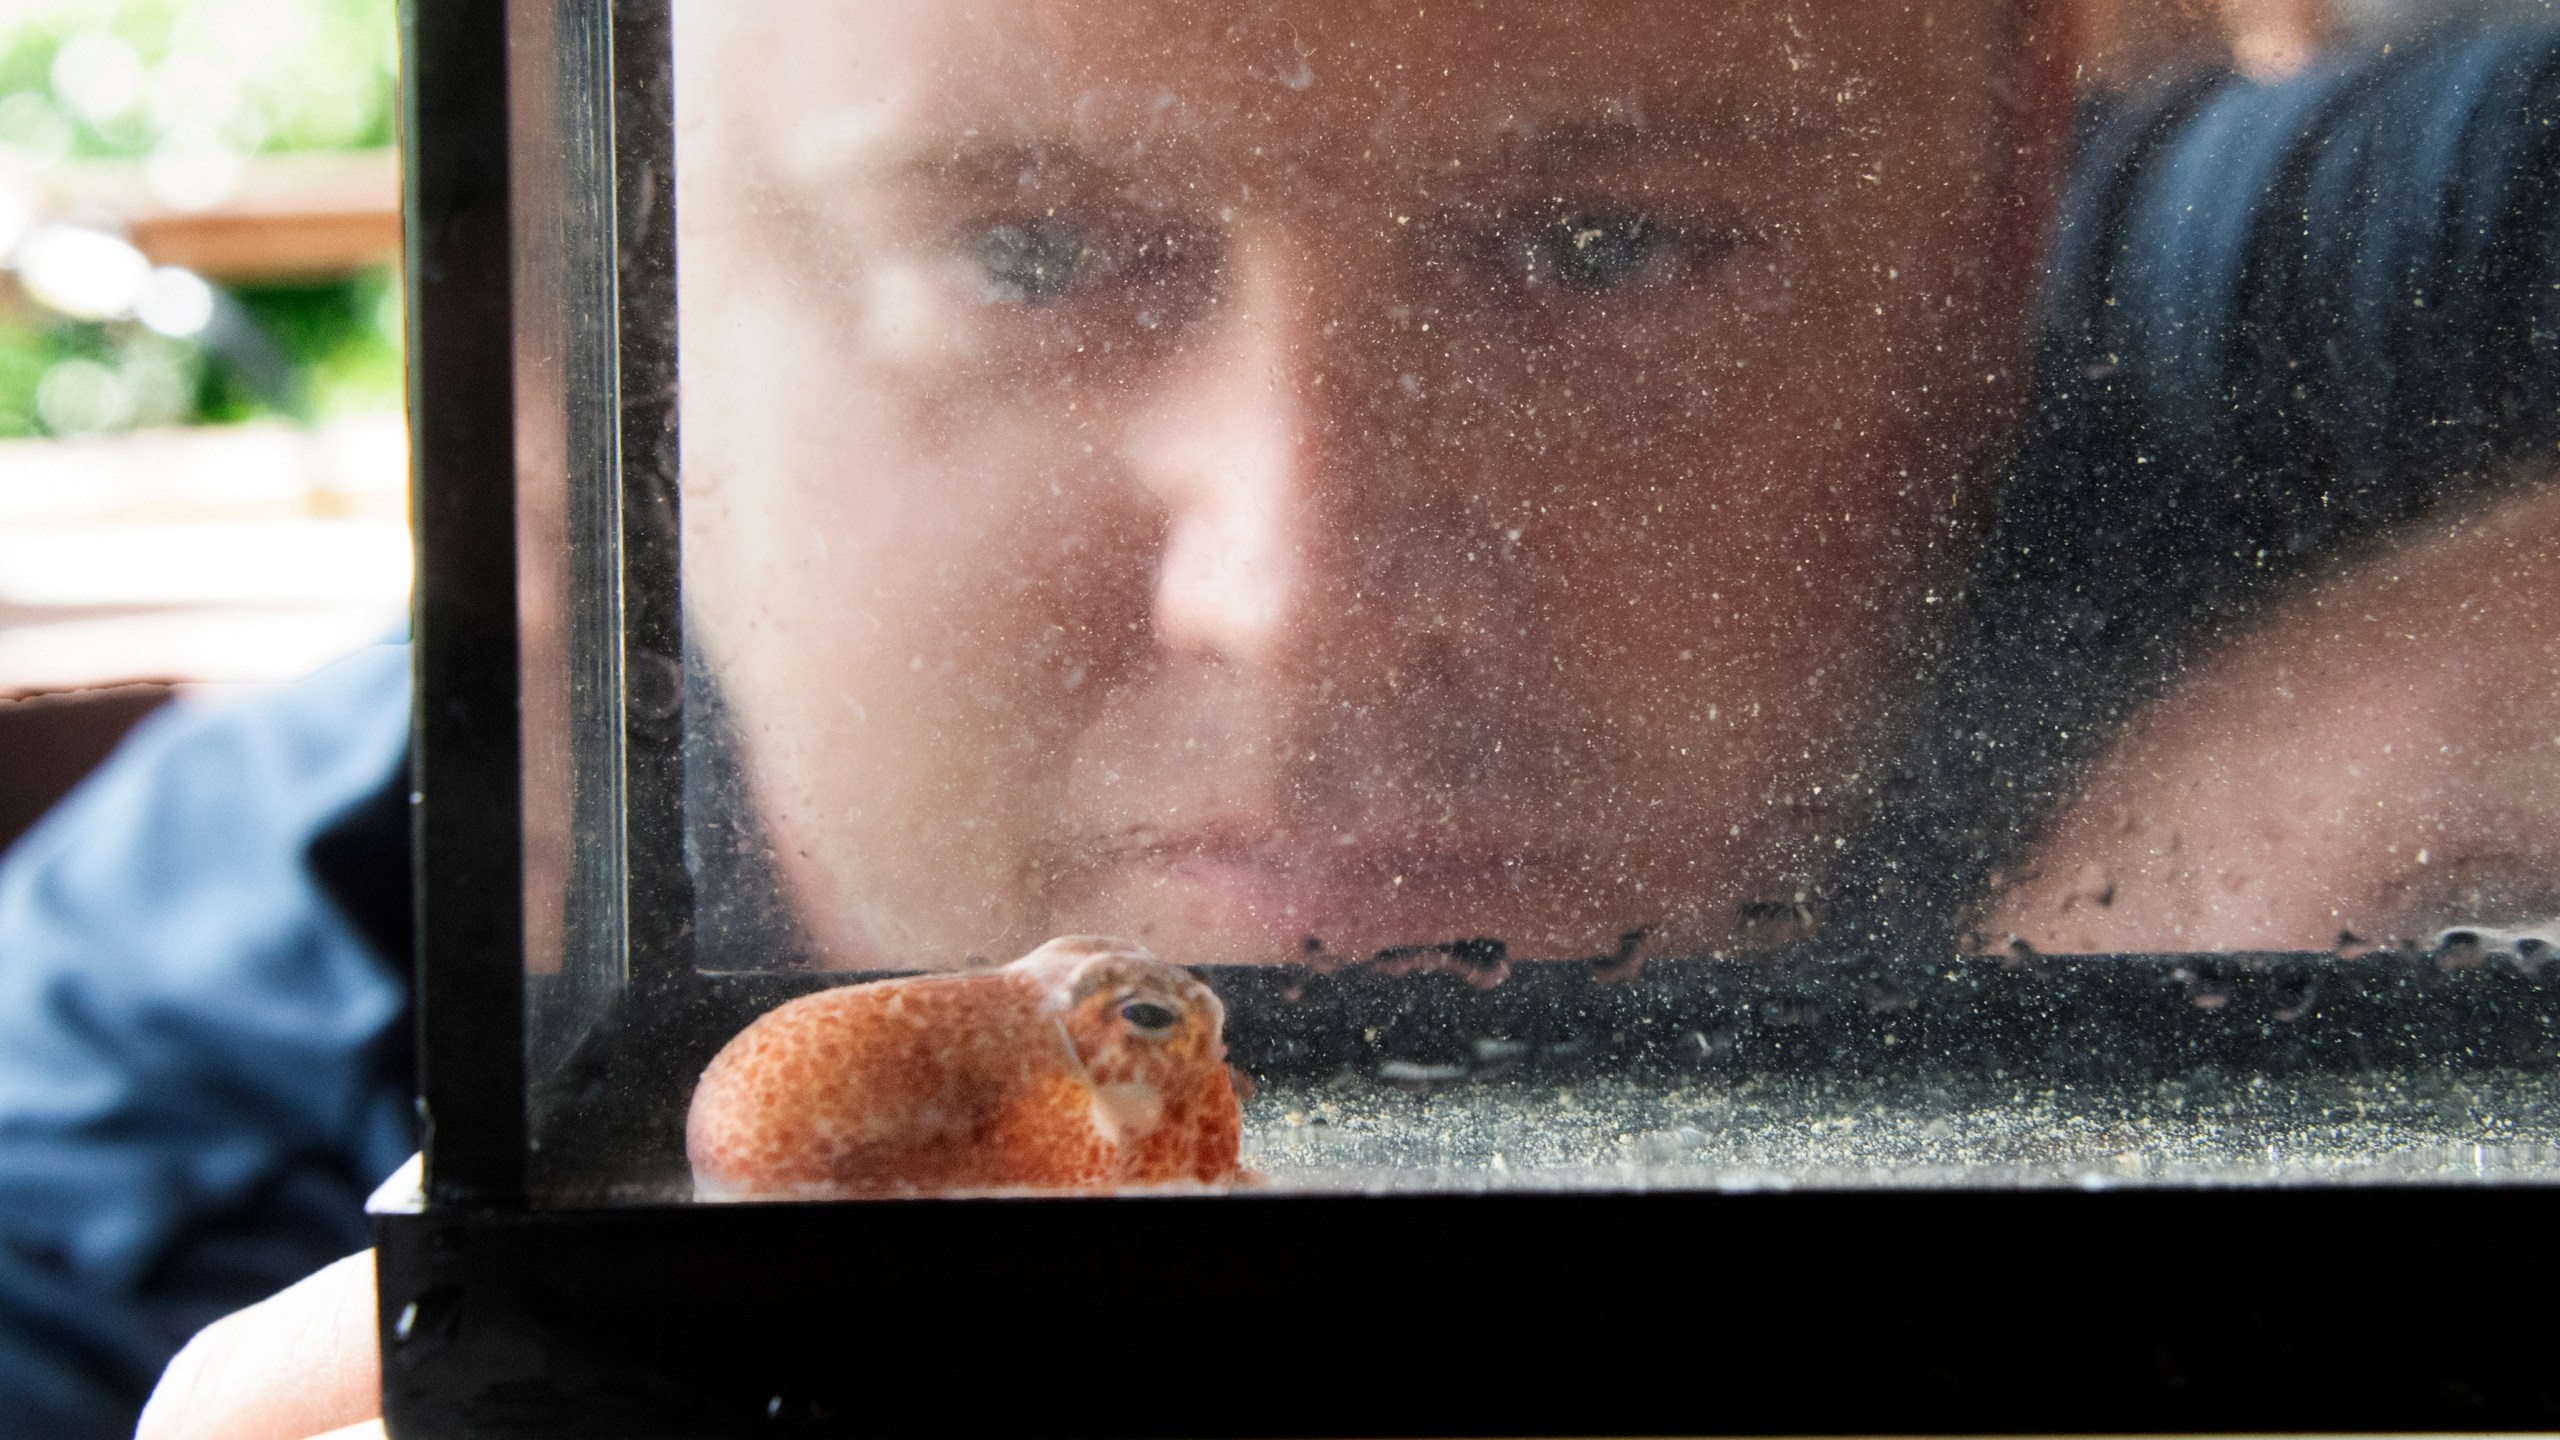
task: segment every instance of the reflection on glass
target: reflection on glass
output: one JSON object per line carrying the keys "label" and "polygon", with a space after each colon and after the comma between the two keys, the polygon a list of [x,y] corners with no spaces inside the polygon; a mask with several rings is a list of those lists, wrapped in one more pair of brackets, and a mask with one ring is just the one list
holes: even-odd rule
{"label": "reflection on glass", "polygon": [[1188,0],[679,6],[675,25],[686,799],[696,970],[625,998],[538,1105],[562,1196],[688,1194],[720,1198],[1059,1187],[2164,1182],[2541,1174],[2554,1158],[2543,962],[2560,899],[2544,794],[2560,784],[2559,640],[2533,578],[2553,509],[2528,458],[2553,439],[2545,148],[2560,41],[2531,30],[2397,28],[2394,52],[2352,48],[2357,23],[2298,6],[2234,6],[2222,31],[2171,36],[2145,8],[1952,0],[1677,6],[1614,0],[1288,11]]}
{"label": "reflection on glass", "polygon": [[2439,945],[2460,964],[2496,958],[2537,967],[2552,954],[2560,912],[2560,606],[2538,581],[2543,558],[2560,546],[2560,497],[2536,475],[2514,482],[2520,496],[2439,516],[2297,588],[2201,663],[2120,738],[2051,828],[2025,879],[2003,899],[2000,926],[2047,950],[2288,950]]}

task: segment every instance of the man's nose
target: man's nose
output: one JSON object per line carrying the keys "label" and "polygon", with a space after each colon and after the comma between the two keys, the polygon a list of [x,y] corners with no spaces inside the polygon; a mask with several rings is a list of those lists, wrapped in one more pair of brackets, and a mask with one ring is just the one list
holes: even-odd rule
{"label": "man's nose", "polygon": [[1342,363],[1353,331],[1342,302],[1357,276],[1320,273],[1315,259],[1277,233],[1245,232],[1230,251],[1225,293],[1168,379],[1131,422],[1125,454],[1136,476],[1167,509],[1151,616],[1157,641],[1170,650],[1268,666],[1308,643],[1309,613],[1340,585],[1346,497],[1357,441],[1337,407],[1351,385]]}

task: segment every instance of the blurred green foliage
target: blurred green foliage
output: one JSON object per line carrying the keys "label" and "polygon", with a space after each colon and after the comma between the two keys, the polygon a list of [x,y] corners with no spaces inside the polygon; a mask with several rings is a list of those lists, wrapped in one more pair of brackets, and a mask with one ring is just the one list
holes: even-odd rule
{"label": "blurred green foliage", "polygon": [[[119,159],[143,162],[199,157],[385,146],[393,142],[397,62],[394,0],[0,0],[0,181],[68,161]],[[261,386],[189,342],[169,340],[130,321],[104,324],[67,320],[0,289],[0,436],[71,432],[152,424],[233,421],[276,412],[306,419],[396,409],[401,401],[399,292],[395,276],[377,272],[334,282],[241,289],[230,293],[281,354],[289,379]]]}
{"label": "blurred green foliage", "polygon": [[282,411],[313,419],[397,409],[402,401],[401,315],[399,286],[388,272],[375,272],[343,282],[236,290],[233,295],[283,353],[295,379],[281,406],[251,394],[219,366],[207,367],[198,397],[199,413],[207,420],[228,421]]}
{"label": "blurred green foliage", "polygon": [[[261,394],[230,368],[199,353],[196,346],[157,335],[135,325],[73,321],[37,314],[0,312],[0,438],[171,423],[224,423],[272,415],[311,420],[398,410],[402,402],[401,299],[395,275],[378,270],[343,281],[237,289],[230,293],[281,353],[290,377],[282,394]],[[74,359],[104,366],[128,393],[128,404],[99,411],[39,404],[39,390],[58,365]],[[116,409],[127,411],[116,424],[76,423],[116,417]]]}
{"label": "blurred green foliage", "polygon": [[16,437],[40,432],[35,407],[35,392],[47,368],[59,355],[48,332],[20,319],[0,318],[0,437]]}
{"label": "blurred green foliage", "polygon": [[220,143],[245,153],[386,146],[392,138],[397,57],[393,0],[0,0],[0,142],[32,158],[147,156],[160,146]]}

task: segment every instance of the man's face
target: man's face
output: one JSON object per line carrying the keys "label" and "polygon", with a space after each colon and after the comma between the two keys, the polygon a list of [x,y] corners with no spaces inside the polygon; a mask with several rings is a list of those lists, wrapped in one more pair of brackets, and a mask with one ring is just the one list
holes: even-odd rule
{"label": "man's face", "polygon": [[1982,0],[1696,5],[1623,0],[1323,1],[1287,11],[1207,0],[874,0],[858,6],[680,5],[677,31],[688,622],[727,694],[750,785],[795,906],[833,964],[946,964],[1076,930],[1132,934],[1181,962],[1265,960],[1494,936],[1519,956],[1724,947],[1745,901],[1796,899],[1820,879],[1869,786],[1889,706],[1909,686],[1977,505],[1969,477],[2003,441],[2023,356],[2022,282],[1995,258],[2020,196],[2008,38]]}

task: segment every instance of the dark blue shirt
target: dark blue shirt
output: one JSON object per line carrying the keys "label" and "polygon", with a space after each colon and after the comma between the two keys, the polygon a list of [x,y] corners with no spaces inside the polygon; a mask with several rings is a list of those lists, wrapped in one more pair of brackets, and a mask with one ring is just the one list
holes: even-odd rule
{"label": "dark blue shirt", "polygon": [[294,686],[241,698],[179,702],[146,719],[107,762],[0,860],[0,1434],[55,1437],[125,1436],[166,1359],[200,1326],[368,1243],[361,1202],[416,1146],[408,1077],[384,1062],[402,1046],[407,986],[313,873],[314,838],[379,795],[401,769],[410,727],[407,647],[374,646]]}

